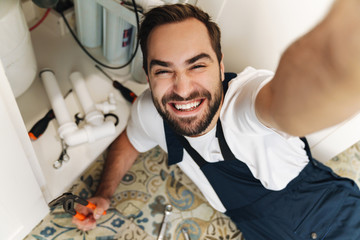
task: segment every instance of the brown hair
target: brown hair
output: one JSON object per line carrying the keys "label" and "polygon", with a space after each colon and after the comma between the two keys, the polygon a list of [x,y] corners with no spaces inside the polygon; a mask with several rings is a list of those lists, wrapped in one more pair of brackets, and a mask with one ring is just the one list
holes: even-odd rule
{"label": "brown hair", "polygon": [[151,9],[150,11],[144,14],[144,18],[142,22],[139,30],[138,35],[140,42],[141,49],[143,54],[143,67],[147,75],[148,74],[147,63],[147,54],[148,50],[147,45],[148,38],[152,30],[156,27],[164,24],[171,23],[180,22],[190,18],[194,18],[202,22],[206,26],[209,36],[212,47],[216,54],[217,58],[220,64],[222,56],[220,40],[221,36],[220,30],[216,23],[212,21],[209,15],[197,7],[189,4],[174,4],[172,5],[165,5]]}

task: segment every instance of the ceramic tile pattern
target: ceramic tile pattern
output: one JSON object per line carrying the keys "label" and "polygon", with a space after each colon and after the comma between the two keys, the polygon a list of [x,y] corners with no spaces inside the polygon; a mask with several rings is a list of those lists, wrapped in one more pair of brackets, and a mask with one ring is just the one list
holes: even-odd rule
{"label": "ceramic tile pattern", "polygon": [[[165,205],[170,203],[174,208],[167,234],[167,239],[181,240],[185,239],[181,232],[182,227],[187,230],[192,240],[202,239],[207,240],[243,240],[241,232],[237,230],[235,226],[227,216],[214,210],[207,202],[197,188],[177,166],[167,167],[167,155],[158,147],[140,155],[138,159],[117,189],[112,199],[111,208],[106,215],[101,218],[96,229],[85,232],[79,231],[71,222],[71,215],[64,213],[60,206],[51,211],[24,240],[64,239],[79,240],[93,239],[100,240],[118,239],[122,240],[156,240],[159,231]],[[360,143],[359,142],[326,163],[335,170],[339,175],[351,178],[360,184]],[[70,191],[84,198],[90,197],[94,192],[99,181],[103,163],[104,156],[100,156],[80,178],[73,186]]]}
{"label": "ceramic tile pattern", "polygon": [[[180,240],[184,239],[181,229],[186,228],[192,240],[199,239],[213,240],[224,239],[234,239],[239,240],[243,239],[241,232],[237,230],[234,224],[224,215],[216,211],[210,206],[197,188],[185,174],[176,166],[167,167],[167,154],[157,147],[147,152],[141,154],[129,172],[123,179],[112,199],[111,208],[106,215],[101,218],[96,229],[85,232],[79,231],[71,222],[71,216],[63,212],[61,206],[57,207],[41,221],[25,239],[27,240],[34,239],[40,240],[51,239],[71,239],[76,240],[95,239],[99,240],[118,239],[130,240],[134,239],[149,240],[157,239],[163,215],[165,205],[170,203],[173,207],[166,239],[173,239]],[[96,189],[101,174],[104,156],[100,156],[73,186],[70,191],[84,198],[90,197]]]}

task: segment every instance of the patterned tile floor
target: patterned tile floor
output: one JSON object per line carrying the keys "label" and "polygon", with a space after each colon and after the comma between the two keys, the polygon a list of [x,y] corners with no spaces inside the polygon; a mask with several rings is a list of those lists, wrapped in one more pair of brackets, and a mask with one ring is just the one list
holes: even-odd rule
{"label": "patterned tile floor", "polygon": [[[166,166],[167,156],[160,148],[156,147],[148,152],[141,154],[135,164],[124,178],[112,199],[111,208],[106,215],[99,220],[97,228],[88,232],[79,231],[71,222],[71,215],[62,212],[61,207],[56,208],[41,221],[24,240],[66,239],[79,240],[93,239],[100,240],[120,239],[127,240],[153,240],[157,239],[165,205],[170,203],[174,208],[167,234],[167,239],[181,240],[185,239],[181,232],[182,228],[186,228],[192,240],[202,239],[207,240],[243,240],[242,235],[228,217],[216,211],[210,206],[196,187],[177,166],[170,167]],[[334,169],[339,175],[351,178],[359,184],[360,180],[360,142],[325,163]],[[72,187],[70,191],[86,199],[94,193],[100,177],[104,157],[100,156],[89,168]]]}
{"label": "patterned tile floor", "polygon": [[[171,222],[168,228],[167,240],[173,239],[180,240],[185,239],[180,229],[186,228],[191,239],[204,239],[208,240],[231,239],[242,240],[242,235],[228,217],[214,210],[207,202],[203,196],[187,176],[176,166],[167,167],[167,156],[158,146],[148,152],[141,154],[121,183],[112,199],[111,208],[106,215],[99,220],[97,228],[88,232],[79,231],[71,222],[71,215],[62,212],[61,206],[56,208],[41,221],[24,240],[66,239],[81,240],[89,239],[106,240],[110,239],[143,240],[153,240],[157,238],[163,216],[165,205],[170,203],[173,207],[173,212],[170,217]],[[70,191],[84,198],[88,198],[94,193],[100,177],[104,157],[100,156],[73,186]]]}

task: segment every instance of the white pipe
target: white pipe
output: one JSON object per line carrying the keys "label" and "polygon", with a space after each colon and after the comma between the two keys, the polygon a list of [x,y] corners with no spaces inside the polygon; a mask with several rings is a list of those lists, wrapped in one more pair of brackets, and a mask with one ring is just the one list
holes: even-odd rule
{"label": "white pipe", "polygon": [[104,101],[104,102],[99,104],[95,104],[96,109],[104,113],[104,114],[108,114],[110,112],[115,110],[116,108],[116,103],[115,98],[113,93],[110,93],[108,99],[108,101]]}
{"label": "white pipe", "polygon": [[95,105],[90,95],[86,86],[85,80],[80,72],[72,72],[69,77],[74,87],[74,89],[85,113],[85,121],[93,125],[101,125],[104,121],[104,117],[102,113],[97,110]]}
{"label": "white pipe", "polygon": [[115,110],[116,108],[117,107],[113,104],[111,104],[107,101],[104,102],[99,104],[96,104],[96,109],[103,112],[105,114],[109,113],[110,112]]}
{"label": "white pipe", "polygon": [[65,136],[65,141],[69,146],[73,146],[88,142],[90,143],[102,138],[115,134],[115,127],[113,123],[114,122],[107,121],[102,124],[103,125],[94,126],[90,125],[86,125],[81,129]]}
{"label": "white pipe", "polygon": [[78,129],[75,123],[71,119],[70,115],[66,107],[65,101],[59,88],[57,81],[53,72],[49,69],[44,69],[39,74],[41,78],[48,96],[53,110],[56,118],[60,126],[58,130],[60,137],[64,138],[65,135],[75,131]]}
{"label": "white pipe", "polygon": [[40,75],[43,82],[57,120],[58,120],[60,126],[58,130],[60,136],[68,146],[73,146],[88,142],[93,142],[101,138],[113,135],[116,131],[114,123],[110,121],[105,122],[102,114],[96,110],[91,98],[87,91],[85,83],[80,73],[71,74],[71,79],[74,85],[75,91],[79,96],[79,101],[87,108],[86,117],[88,123],[92,123],[86,125],[81,129],[79,129],[74,122],[72,122],[63,97],[58,86],[55,76],[51,70],[41,70]]}
{"label": "white pipe", "polygon": [[88,114],[90,112],[95,110],[94,102],[93,101],[87,89],[86,84],[82,75],[80,72],[72,72],[69,77],[73,85],[75,91],[81,104],[83,109],[84,109],[85,114]]}

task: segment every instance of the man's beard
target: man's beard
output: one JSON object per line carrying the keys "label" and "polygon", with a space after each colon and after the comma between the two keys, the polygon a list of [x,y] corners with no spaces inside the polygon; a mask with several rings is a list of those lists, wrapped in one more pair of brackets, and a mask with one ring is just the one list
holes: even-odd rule
{"label": "man's beard", "polygon": [[[190,96],[185,99],[175,93],[172,93],[164,96],[161,100],[162,108],[159,100],[153,96],[152,96],[154,104],[157,110],[162,117],[170,126],[175,132],[181,135],[188,136],[195,136],[199,135],[205,131],[208,127],[219,109],[222,99],[223,92],[221,80],[219,78],[219,83],[215,90],[213,97],[210,92],[206,90],[199,92],[199,91],[191,93]],[[205,113],[200,116],[186,117],[176,117],[172,116],[166,108],[167,103],[170,101],[189,101],[193,99],[200,98],[204,98],[208,100],[208,107],[205,111]]]}

